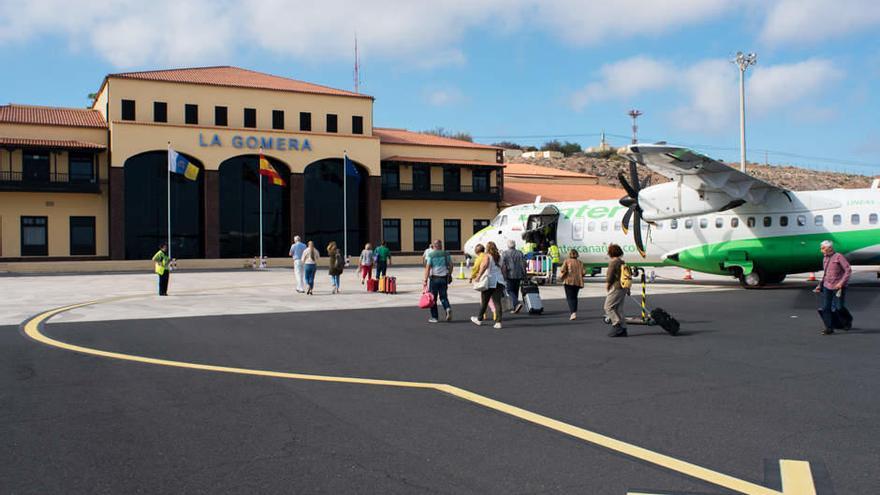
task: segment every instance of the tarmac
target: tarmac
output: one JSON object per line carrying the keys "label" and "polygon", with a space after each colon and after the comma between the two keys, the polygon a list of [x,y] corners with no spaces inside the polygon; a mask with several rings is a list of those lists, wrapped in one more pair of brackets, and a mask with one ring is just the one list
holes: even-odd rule
{"label": "tarmac", "polygon": [[[658,269],[658,282],[649,286],[649,304],[665,308],[682,322],[681,335],[671,338],[656,327],[631,325],[628,339],[608,339],[600,316],[602,280],[587,281],[576,322],[570,322],[560,287],[542,287],[547,314],[509,316],[501,332],[466,322],[478,294],[461,281],[452,285],[455,322],[432,324],[415,304],[420,290],[419,269],[399,267],[400,295],[365,294],[353,275],[345,275],[342,295],[331,296],[325,275],[319,278],[319,294],[310,297],[293,293],[290,271],[175,273],[169,298],[150,295],[156,276],[144,274],[3,278],[0,336],[0,493],[488,493],[683,494],[782,493],[785,474],[779,459],[806,461],[817,495],[873,493],[880,484],[880,394],[876,393],[880,347],[880,324],[872,315],[880,304],[880,287],[873,272],[858,273],[848,295],[856,329],[821,337],[811,285],[801,277],[764,291],[742,290],[728,280],[696,274],[696,283],[682,283],[680,270]],[[60,313],[42,327],[42,334],[64,345],[45,345],[23,334],[22,321],[49,308],[113,296],[133,296]],[[686,466],[676,470],[658,462],[658,455],[710,469],[716,476],[701,476]],[[651,451],[640,457],[621,452],[611,439]],[[725,488],[723,476],[743,481],[744,491]],[[441,384],[440,388],[405,386],[396,383]],[[577,429],[604,437],[589,441]]]}

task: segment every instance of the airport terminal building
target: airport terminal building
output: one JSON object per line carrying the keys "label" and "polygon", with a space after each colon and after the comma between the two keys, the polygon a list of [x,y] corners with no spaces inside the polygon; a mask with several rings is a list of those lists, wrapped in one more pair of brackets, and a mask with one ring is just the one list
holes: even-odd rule
{"label": "airport terminal building", "polygon": [[[485,227],[496,214],[503,199],[503,155],[499,148],[398,129],[373,127],[373,97],[234,67],[206,67],[112,74],[104,78],[90,109],[60,108],[10,104],[0,107],[0,261],[39,260],[133,260],[149,258],[166,237],[169,187],[172,217],[172,255],[181,258],[251,258],[259,252],[260,183],[262,187],[264,254],[275,257],[286,256],[293,234],[303,235],[322,249],[332,240],[343,242],[343,178],[346,182],[349,252],[356,255],[364,244],[384,239],[395,253],[420,253],[432,238],[444,239],[449,249],[457,252],[472,233]],[[166,172],[169,146],[201,169],[195,181]],[[261,152],[285,180],[283,187],[259,179],[259,156]],[[343,155],[354,161],[357,173],[344,176]]]}

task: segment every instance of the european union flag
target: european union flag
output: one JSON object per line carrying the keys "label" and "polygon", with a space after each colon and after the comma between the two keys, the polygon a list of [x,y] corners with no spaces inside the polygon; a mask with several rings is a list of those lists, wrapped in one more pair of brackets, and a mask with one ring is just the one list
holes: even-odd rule
{"label": "european union flag", "polygon": [[183,175],[190,180],[196,180],[199,172],[199,168],[187,160],[186,158],[169,147],[168,154],[168,168],[170,172]]}
{"label": "european union flag", "polygon": [[360,179],[360,175],[358,170],[353,161],[349,159],[347,155],[344,155],[344,164],[345,172],[347,176],[353,176],[359,183]]}

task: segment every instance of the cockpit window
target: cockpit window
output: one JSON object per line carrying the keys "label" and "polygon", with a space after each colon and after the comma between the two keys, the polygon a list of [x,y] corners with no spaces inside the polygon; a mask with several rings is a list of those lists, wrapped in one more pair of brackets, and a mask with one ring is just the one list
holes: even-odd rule
{"label": "cockpit window", "polygon": [[500,225],[502,227],[507,225],[508,219],[507,215],[503,215],[501,216]]}

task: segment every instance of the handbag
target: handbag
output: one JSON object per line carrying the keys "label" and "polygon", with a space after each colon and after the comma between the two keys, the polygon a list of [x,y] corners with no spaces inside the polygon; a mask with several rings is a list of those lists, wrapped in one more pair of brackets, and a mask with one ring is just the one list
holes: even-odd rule
{"label": "handbag", "polygon": [[487,290],[489,283],[488,270],[479,278],[473,282],[473,289],[481,292]]}
{"label": "handbag", "polygon": [[419,300],[418,306],[422,309],[427,309],[433,307],[435,303],[434,295],[428,291],[426,286]]}
{"label": "handbag", "polygon": [[502,298],[501,301],[502,311],[511,311],[513,308],[512,300],[509,294],[505,293]]}

